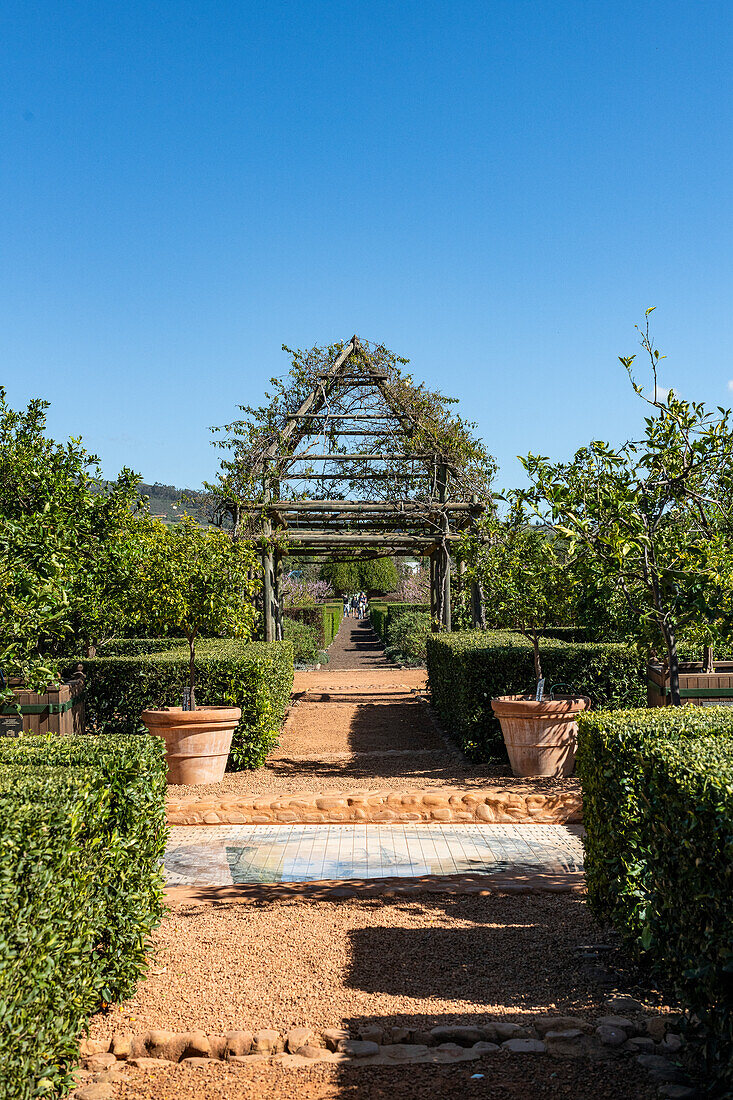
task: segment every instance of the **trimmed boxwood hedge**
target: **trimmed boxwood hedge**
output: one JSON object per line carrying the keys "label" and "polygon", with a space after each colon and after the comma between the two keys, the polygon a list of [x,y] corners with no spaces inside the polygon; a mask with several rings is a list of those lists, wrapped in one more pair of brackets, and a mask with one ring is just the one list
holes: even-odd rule
{"label": "trimmed boxwood hedge", "polygon": [[430,613],[430,604],[416,604],[401,602],[370,601],[370,617],[375,631],[386,645],[396,645],[399,618],[405,614]]}
{"label": "trimmed boxwood hedge", "polygon": [[98,647],[95,656],[100,657],[121,657],[147,655],[152,653],[167,652],[187,645],[186,639],[182,637],[140,637],[138,638],[116,638],[104,643]]}
{"label": "trimmed boxwood hedge", "polygon": [[397,616],[389,620],[389,629],[390,643],[386,648],[386,655],[399,664],[411,667],[425,667],[427,639],[432,630],[431,619],[429,612],[405,609]]}
{"label": "trimmed boxwood hedge", "polygon": [[373,627],[377,635],[381,638],[384,643],[386,640],[387,604],[382,602],[370,601],[369,608],[370,619]]}
{"label": "trimmed boxwood hedge", "polygon": [[323,605],[324,635],[324,648],[330,646],[337,634],[343,617],[343,605],[341,601],[336,602],[330,602]]}
{"label": "trimmed boxwood hedge", "polygon": [[293,646],[294,667],[312,666],[328,659],[322,650],[320,644],[319,632],[316,627],[290,617],[285,617],[283,621],[283,635]]}
{"label": "trimmed boxwood hedge", "polygon": [[[475,761],[504,755],[500,726],[491,709],[491,698],[534,690],[534,669],[531,643],[521,635],[498,630],[431,634],[427,640],[427,660],[429,689],[432,701],[447,729],[459,738],[464,752]],[[620,643],[570,643],[546,637],[541,644],[542,661],[548,689],[556,684],[567,684],[575,691],[589,696],[594,707],[639,706],[645,698],[645,666],[634,647]]]}
{"label": "trimmed boxwood hedge", "polygon": [[[242,717],[233,738],[230,765],[239,768],[260,767],[277,740],[292,689],[293,679],[293,650],[291,642],[247,643],[234,639],[202,639],[196,646],[196,696],[198,705],[234,705],[242,708]],[[179,704],[188,679],[188,646],[184,641],[166,650],[134,656],[79,658],[87,678],[85,693],[87,728],[95,732],[139,733],[144,730],[139,717],[145,709]]]}
{"label": "trimmed boxwood hedge", "polygon": [[343,608],[342,603],[333,601],[322,605],[304,606],[285,608],[283,614],[286,619],[294,620],[314,628],[317,632],[318,641],[320,649],[326,649],[332,642],[338,631],[343,615]]}
{"label": "trimmed boxwood hedge", "polygon": [[577,769],[583,782],[585,827],[587,832],[586,853],[586,875],[590,905],[599,914],[605,914],[621,927],[634,925],[641,900],[631,880],[642,840],[639,822],[647,796],[640,777],[641,761],[651,742],[658,740],[668,744],[679,740],[687,749],[697,739],[710,737],[733,738],[733,711],[728,709],[686,706],[612,711],[592,711],[582,715],[579,721]]}
{"label": "trimmed boxwood hedge", "polygon": [[0,1071],[0,1095],[22,1100],[63,1091],[78,1056],[78,1037],[88,1018],[102,1004],[130,998],[144,970],[146,941],[162,916],[163,878],[160,864],[167,836],[165,813],[166,770],[163,743],[152,737],[27,737],[0,740]]}
{"label": "trimmed boxwood hedge", "polygon": [[583,782],[586,866],[590,905],[601,920],[613,922],[629,946],[672,986],[703,1025],[709,1070],[727,1090],[733,1088],[733,718],[730,709],[689,707],[590,713],[580,717],[578,767]]}

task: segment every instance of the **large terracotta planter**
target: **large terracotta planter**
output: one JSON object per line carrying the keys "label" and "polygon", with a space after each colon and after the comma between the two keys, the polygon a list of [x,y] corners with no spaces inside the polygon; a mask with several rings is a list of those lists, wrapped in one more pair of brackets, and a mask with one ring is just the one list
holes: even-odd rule
{"label": "large terracotta planter", "polygon": [[152,735],[161,737],[165,740],[168,766],[168,784],[194,785],[219,782],[223,779],[233,734],[241,716],[241,709],[219,706],[210,706],[187,712],[180,707],[143,711],[142,720]]}
{"label": "large terracotta planter", "polygon": [[560,696],[539,701],[527,696],[511,695],[492,699],[492,708],[500,722],[513,773],[517,777],[544,776],[569,776],[574,768],[577,742],[577,715],[590,706],[590,700],[583,696]]}

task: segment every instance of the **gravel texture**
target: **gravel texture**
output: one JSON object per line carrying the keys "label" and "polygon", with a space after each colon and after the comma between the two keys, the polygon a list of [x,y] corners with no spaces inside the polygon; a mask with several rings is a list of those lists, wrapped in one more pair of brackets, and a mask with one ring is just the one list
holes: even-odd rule
{"label": "gravel texture", "polygon": [[343,618],[337,634],[328,650],[329,663],[328,668],[332,670],[395,668],[395,664],[384,656],[384,645],[374,630],[369,619]]}
{"label": "gravel texture", "polygon": [[[595,955],[580,946],[603,941],[579,893],[524,895],[450,893],[437,885],[418,893],[334,898],[293,888],[288,893],[253,887],[231,901],[221,896],[177,900],[155,936],[148,976],[131,1000],[96,1016],[90,1024],[91,1038],[152,1029],[222,1033],[235,1029],[348,1027],[354,1036],[370,1025],[418,1029],[444,1024],[471,1024],[492,1016],[530,1025],[537,1016],[580,1015],[593,1020],[608,1014],[604,1003],[613,985],[640,996],[651,1009],[661,1007],[661,998],[635,985],[635,977],[617,948]],[[388,663],[369,627],[350,621],[331,647],[332,664],[324,670],[295,674],[294,704],[280,742],[264,769],[228,774],[220,785],[170,788],[173,798],[290,793],[300,791],[501,787],[541,793],[578,788],[575,780],[514,780],[502,765],[470,766],[441,734],[415,693],[425,691],[425,671],[398,669]],[[296,1069],[277,1062],[124,1070],[124,1080],[107,1084],[105,1096],[122,1100],[386,1100],[396,1093],[422,1100],[568,1098],[575,1100],[652,1100],[657,1090],[631,1058],[603,1064],[502,1051],[486,1058],[454,1065],[371,1066],[319,1064]]]}
{"label": "gravel texture", "polygon": [[352,791],[358,789],[423,789],[432,787],[517,789],[548,794],[563,790],[580,790],[577,779],[514,780],[506,763],[470,764],[436,727],[427,705],[417,700],[415,693],[425,691],[425,671],[390,669],[369,671],[317,671],[296,673],[294,700],[278,745],[271,754],[265,767],[257,770],[227,773],[220,784],[170,787],[172,799],[220,796],[276,795],[302,791]]}
{"label": "gravel texture", "polygon": [[177,1067],[146,1074],[134,1069],[127,1071],[129,1080],[113,1086],[115,1100],[288,1100],[393,1100],[394,1096],[424,1100],[531,1100],[535,1097],[568,1100],[654,1100],[657,1090],[633,1062],[615,1062],[611,1074],[607,1065],[586,1062],[557,1061],[544,1057],[501,1054],[453,1066],[364,1067],[318,1065],[295,1069],[277,1065],[232,1067],[219,1064],[200,1070]]}
{"label": "gravel texture", "polygon": [[356,1029],[367,1022],[419,1028],[502,1015],[520,1024],[539,1014],[580,1014],[592,1018],[608,1014],[602,1005],[609,989],[577,946],[598,941],[600,936],[581,897],[573,895],[475,897],[425,894],[421,896],[327,901],[304,898],[207,904],[183,903],[175,907],[156,935],[156,950],[149,975],[129,1002],[93,1018],[90,1035],[94,1038],[125,1030],[168,1029],[223,1033],[235,1029],[348,1026]]}

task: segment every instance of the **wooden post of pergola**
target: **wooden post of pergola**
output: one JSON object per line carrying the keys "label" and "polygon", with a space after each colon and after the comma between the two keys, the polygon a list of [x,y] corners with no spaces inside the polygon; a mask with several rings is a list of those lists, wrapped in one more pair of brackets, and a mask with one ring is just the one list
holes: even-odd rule
{"label": "wooden post of pergola", "polygon": [[484,630],[486,627],[483,596],[480,584],[475,580],[471,580],[471,602],[472,620],[474,628]]}
{"label": "wooden post of pergola", "polygon": [[[264,511],[262,523],[263,548],[262,552],[264,640],[268,642],[276,640],[276,625],[277,617],[275,611],[276,582],[274,552],[270,541],[272,536],[272,523],[267,510]],[[271,501],[270,481],[266,481],[264,491],[265,506]]]}
{"label": "wooden post of pergola", "polygon": [[[317,377],[314,388],[252,463],[251,474],[262,481],[262,501],[251,503],[251,516],[259,515],[262,548],[264,637],[267,642],[282,636],[279,578],[283,554],[318,561],[397,555],[428,556],[430,561],[431,619],[435,630],[451,630],[451,546],[484,508],[475,500],[451,500],[451,493],[461,475],[438,449],[421,446],[419,454],[410,452],[409,438],[421,429],[421,439],[431,439],[430,429],[401,405],[385,374],[378,371],[355,335],[344,347],[328,370]],[[281,483],[299,485],[292,497],[282,497]],[[374,499],[379,491],[392,499]],[[344,440],[356,440],[351,450]]]}

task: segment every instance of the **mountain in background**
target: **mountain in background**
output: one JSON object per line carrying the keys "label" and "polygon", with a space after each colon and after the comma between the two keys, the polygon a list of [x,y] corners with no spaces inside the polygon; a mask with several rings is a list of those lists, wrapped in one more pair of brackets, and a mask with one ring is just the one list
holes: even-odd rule
{"label": "mountain in background", "polygon": [[199,490],[184,489],[156,482],[152,484],[142,482],[139,487],[140,495],[148,498],[150,514],[167,522],[175,522],[185,512],[193,516],[202,524],[208,525],[209,519],[208,509],[212,494]]}

